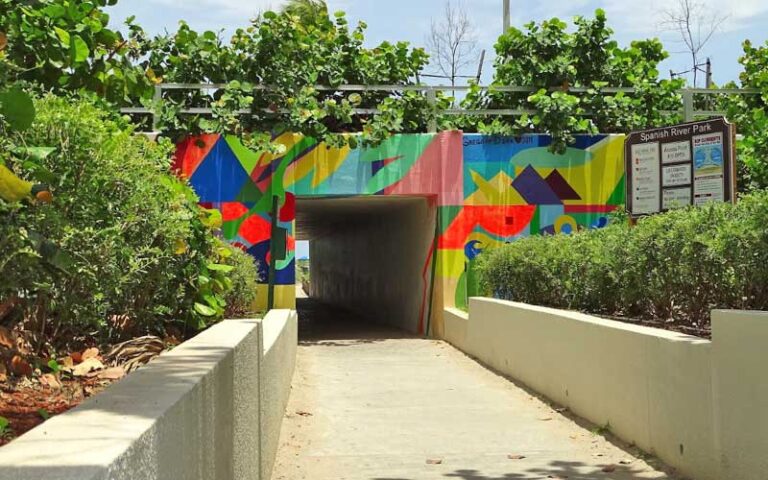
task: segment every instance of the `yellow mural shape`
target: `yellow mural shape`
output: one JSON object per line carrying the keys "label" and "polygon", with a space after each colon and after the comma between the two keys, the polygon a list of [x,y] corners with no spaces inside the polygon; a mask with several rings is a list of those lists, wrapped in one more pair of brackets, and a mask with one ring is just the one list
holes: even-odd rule
{"label": "yellow mural shape", "polygon": [[612,135],[600,141],[588,149],[592,154],[592,161],[580,166],[569,168],[557,169],[560,173],[581,198],[581,200],[565,200],[564,205],[600,205],[605,204],[624,174],[623,155],[625,137],[621,135]]}
{"label": "yellow mural shape", "polygon": [[336,148],[324,149],[324,151],[319,153],[318,160],[314,165],[314,174],[312,184],[313,189],[317,187],[339,168],[349,155],[351,150],[348,146],[341,148]]}
{"label": "yellow mural shape", "polygon": [[473,181],[479,189],[474,193],[465,199],[465,205],[525,205],[527,204],[517,191],[511,186],[513,179],[504,172],[500,172],[490,180],[486,180],[483,176],[474,170],[469,170]]}

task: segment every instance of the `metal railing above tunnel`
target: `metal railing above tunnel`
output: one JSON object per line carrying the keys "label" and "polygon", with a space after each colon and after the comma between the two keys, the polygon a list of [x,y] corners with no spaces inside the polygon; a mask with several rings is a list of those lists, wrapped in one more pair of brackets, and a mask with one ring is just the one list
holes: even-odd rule
{"label": "metal railing above tunnel", "polygon": [[[437,92],[465,92],[475,89],[485,92],[520,93],[532,93],[537,91],[538,87],[528,86],[462,86],[440,85],[363,85],[346,84],[335,86],[319,85],[313,86],[318,91],[341,92],[422,92],[432,106],[437,107]],[[723,116],[727,113],[720,110],[697,110],[695,102],[697,96],[726,95],[758,95],[762,93],[760,89],[750,88],[684,88],[677,91],[681,96],[681,104],[679,109],[661,111],[662,114],[679,114],[686,123],[700,117]],[[516,108],[484,109],[449,108],[445,109],[435,108],[435,115],[501,116],[518,116],[535,114],[536,110]],[[226,89],[228,84],[212,83],[208,84],[188,83],[162,83],[155,86],[154,102],[162,101],[164,93],[168,91],[189,90],[208,91],[212,93]],[[583,87],[570,87],[565,90],[570,93],[585,93],[596,90],[605,95],[618,94],[632,94],[638,91],[633,87],[606,87],[598,89]],[[148,107],[126,107],[121,109],[123,114],[144,115],[152,115],[153,131],[159,124],[158,114]],[[179,109],[179,114],[204,115],[212,115],[214,110],[210,107],[187,107]],[[374,115],[381,112],[377,108],[353,108],[353,113],[357,115]],[[438,130],[436,119],[431,119],[426,131],[433,133]],[[267,85],[254,85],[254,91],[268,91],[272,88]],[[242,109],[234,113],[246,115],[254,113],[249,109]],[[562,87],[550,87],[550,91],[564,90]],[[285,110],[277,110],[278,113],[285,113]],[[263,111],[274,113],[272,110],[266,109]]]}

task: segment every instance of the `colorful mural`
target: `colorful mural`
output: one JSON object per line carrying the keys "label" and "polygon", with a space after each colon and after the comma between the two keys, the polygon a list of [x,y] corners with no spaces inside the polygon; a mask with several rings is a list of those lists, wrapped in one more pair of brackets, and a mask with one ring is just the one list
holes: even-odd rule
{"label": "colorful mural", "polygon": [[447,305],[464,306],[468,292],[473,290],[473,262],[481,251],[533,234],[569,233],[584,228],[600,228],[607,223],[607,213],[624,204],[623,136],[581,136],[564,155],[555,155],[546,150],[551,140],[546,136],[497,137],[445,131],[438,134],[395,135],[378,147],[365,149],[331,148],[299,135],[285,134],[274,139],[285,148],[281,156],[247,150],[236,138],[208,135],[187,139],[178,146],[176,169],[191,182],[205,207],[220,209],[224,219],[223,235],[229,241],[252,254],[259,262],[264,280],[270,263],[271,211],[273,195],[279,198],[279,226],[288,232],[287,257],[277,262],[277,303],[285,307],[293,307],[295,278],[294,227],[296,197],[345,195],[436,195],[438,222],[437,255],[428,254],[428,262],[436,259],[436,277]]}

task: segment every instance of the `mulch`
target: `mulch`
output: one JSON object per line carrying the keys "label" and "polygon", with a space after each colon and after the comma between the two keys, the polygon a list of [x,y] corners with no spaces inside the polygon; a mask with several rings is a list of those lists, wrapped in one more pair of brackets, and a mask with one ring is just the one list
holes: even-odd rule
{"label": "mulch", "polygon": [[104,379],[94,376],[79,378],[61,378],[57,385],[53,387],[46,385],[34,377],[9,378],[4,382],[0,382],[0,417],[4,417],[9,421],[9,425],[5,432],[0,436],[0,446],[4,445],[21,435],[41,424],[48,418],[65,412],[75,407],[88,398],[99,393],[117,380],[113,379]]}
{"label": "mulch", "polygon": [[109,386],[155,358],[167,348],[180,342],[173,337],[160,338],[152,336],[137,337],[125,342],[105,346],[101,349],[95,346],[55,357],[55,361],[32,354],[21,333],[0,327],[0,447],[17,438],[52,417],[65,412],[77,406],[87,399],[103,391]]}

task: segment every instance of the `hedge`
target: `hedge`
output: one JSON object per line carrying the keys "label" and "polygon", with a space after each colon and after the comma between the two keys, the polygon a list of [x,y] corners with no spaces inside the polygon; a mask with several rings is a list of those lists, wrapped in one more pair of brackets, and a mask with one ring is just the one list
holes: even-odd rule
{"label": "hedge", "polygon": [[768,310],[768,190],[742,196],[738,204],[712,204],[699,208],[687,208],[641,219],[634,228],[623,218],[603,229],[583,231],[570,235],[528,237],[481,255],[478,268],[482,290],[487,294],[502,299],[592,313],[655,320],[704,329],[708,328],[710,311],[715,308]]}
{"label": "hedge", "polygon": [[[41,161],[54,197],[52,205],[0,202],[0,306],[13,306],[17,314],[5,317],[3,321],[23,324],[25,330],[43,333],[37,344],[93,337],[102,340],[122,335],[115,327],[130,328],[127,334],[162,333],[168,324],[175,324],[188,334],[220,319],[224,314],[225,294],[235,310],[241,310],[254,299],[245,293],[253,286],[257,270],[240,255],[229,255],[232,266],[220,268],[220,245],[197,204],[198,200],[192,190],[169,173],[173,146],[169,142],[157,144],[135,135],[129,123],[88,100],[48,96],[36,101],[37,116],[31,128],[10,138],[17,145],[53,147],[54,151]],[[5,152],[0,152],[0,159],[19,175],[33,180],[30,166]]]}

